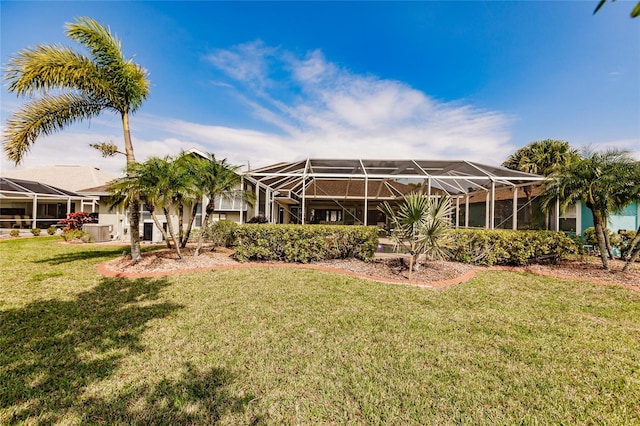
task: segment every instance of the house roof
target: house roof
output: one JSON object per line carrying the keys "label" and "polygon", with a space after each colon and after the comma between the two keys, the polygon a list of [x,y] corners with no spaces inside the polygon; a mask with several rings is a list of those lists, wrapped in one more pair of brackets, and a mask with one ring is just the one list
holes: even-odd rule
{"label": "house roof", "polygon": [[20,179],[34,181],[53,186],[68,191],[76,192],[84,188],[95,187],[103,185],[118,177],[110,173],[94,167],[75,165],[55,165],[53,166],[45,166],[19,170],[3,170],[1,174],[3,177]]}
{"label": "house roof", "polygon": [[31,198],[34,196],[59,199],[66,199],[70,198],[77,199],[86,199],[91,197],[85,197],[76,193],[35,181],[3,177],[0,177],[0,198]]}

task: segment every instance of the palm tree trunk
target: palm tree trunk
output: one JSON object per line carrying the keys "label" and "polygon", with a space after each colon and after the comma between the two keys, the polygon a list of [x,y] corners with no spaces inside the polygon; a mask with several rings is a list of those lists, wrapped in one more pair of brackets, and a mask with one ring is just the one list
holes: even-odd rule
{"label": "palm tree trunk", "polygon": [[614,258],[610,241],[608,228],[605,227],[603,230],[603,236],[604,236],[607,249],[607,253],[609,257],[610,260],[613,260]]}
{"label": "palm tree trunk", "polygon": [[166,232],[160,223],[156,213],[155,212],[155,207],[151,205],[147,205],[147,209],[150,211],[152,219],[159,230],[163,236],[166,242],[167,246],[167,248],[171,249],[171,245],[170,240]]}
{"label": "palm tree trunk", "polygon": [[203,221],[200,236],[199,234],[197,245],[194,253],[194,257],[198,256],[204,239],[205,230],[207,229],[210,215],[214,210],[214,203],[210,201],[207,205],[205,211],[205,216]]}
{"label": "palm tree trunk", "polygon": [[525,185],[524,190],[526,197],[527,213],[528,217],[529,227],[530,229],[533,228],[533,211],[531,199],[532,190],[531,186],[526,186]]}
{"label": "palm tree trunk", "polygon": [[624,272],[628,271],[632,265],[640,255],[640,226],[636,232],[636,236],[630,244],[631,253],[630,251],[629,257],[623,269]]}
{"label": "palm tree trunk", "polygon": [[185,248],[190,236],[190,235],[197,212],[197,208],[198,204],[199,203],[195,202],[192,207],[191,216],[185,233],[183,241],[181,243],[181,248]]}
{"label": "palm tree trunk", "polygon": [[183,257],[180,250],[180,245],[176,237],[171,219],[169,215],[170,211],[166,208],[163,208],[164,213],[167,219],[167,226],[172,240],[173,240],[177,254],[179,259],[182,259]]}
{"label": "palm tree trunk", "polygon": [[603,269],[609,270],[609,266],[606,243],[604,235],[604,230],[603,221],[599,214],[592,210],[592,214],[594,222],[594,225],[600,253],[601,261],[602,259]]}
{"label": "palm tree trunk", "polygon": [[184,205],[181,199],[178,203],[178,239],[181,246],[181,247],[185,247],[182,245],[183,241],[184,233],[184,216],[183,218],[184,212]]}
{"label": "palm tree trunk", "polygon": [[[132,263],[135,264],[141,259],[140,240],[140,216],[139,212],[140,202],[139,196],[135,195],[132,199],[129,205],[130,236],[131,240],[131,251]],[[125,149],[127,164],[127,166],[136,162],[130,133],[128,111],[124,110],[121,114],[124,137]]]}
{"label": "palm tree trunk", "polygon": [[129,211],[130,230],[131,248],[131,252],[132,264],[136,264],[141,258],[140,243],[140,234],[139,230],[140,212],[140,202],[138,198],[134,197],[129,203],[128,207]]}

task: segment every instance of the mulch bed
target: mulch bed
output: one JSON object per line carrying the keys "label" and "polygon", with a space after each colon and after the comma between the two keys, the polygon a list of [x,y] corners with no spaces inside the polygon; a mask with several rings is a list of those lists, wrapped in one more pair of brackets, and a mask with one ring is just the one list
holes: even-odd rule
{"label": "mulch bed", "polygon": [[313,263],[308,265],[290,264],[279,262],[260,262],[240,263],[233,259],[233,251],[225,248],[216,248],[214,252],[209,248],[203,248],[199,257],[193,257],[193,247],[187,247],[183,251],[183,260],[178,259],[174,250],[157,250],[143,254],[142,260],[135,265],[131,265],[131,258],[124,256],[101,264],[99,269],[102,274],[109,275],[131,277],[166,275],[184,272],[242,267],[281,266],[308,268],[336,271],[386,282],[402,283],[435,287],[440,287],[465,281],[473,277],[477,271],[492,269],[512,270],[587,281],[604,284],[615,284],[640,290],[640,267],[637,263],[626,273],[621,272],[624,262],[617,260],[611,262],[612,271],[603,271],[599,257],[587,256],[573,260],[565,260],[555,265],[532,265],[517,268],[503,267],[483,268],[478,266],[446,261],[430,261],[419,264],[419,271],[413,271],[410,282],[407,261],[400,257],[389,256],[375,259],[369,263],[354,259],[339,259]]}

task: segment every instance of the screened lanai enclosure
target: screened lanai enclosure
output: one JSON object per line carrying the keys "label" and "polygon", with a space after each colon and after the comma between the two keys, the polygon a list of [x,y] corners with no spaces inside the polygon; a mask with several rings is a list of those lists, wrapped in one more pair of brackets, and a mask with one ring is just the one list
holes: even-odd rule
{"label": "screened lanai enclosure", "polygon": [[[466,161],[430,160],[309,159],[287,163],[280,163],[247,171],[244,180],[252,186],[256,194],[255,207],[256,215],[263,215],[270,223],[386,225],[386,218],[378,209],[379,205],[386,201],[392,205],[401,201],[404,196],[412,192],[419,192],[431,197],[450,197],[452,206],[451,220],[454,227],[477,227],[511,229],[527,228],[532,220],[526,215],[530,210],[525,206],[532,201],[525,198],[523,188],[538,184],[545,180],[542,176]],[[556,210],[550,229],[559,229],[559,215]]]}
{"label": "screened lanai enclosure", "polygon": [[99,198],[95,197],[82,196],[78,194],[38,182],[12,178],[0,177],[0,228],[17,229],[25,229],[38,228],[45,229],[50,226],[54,226],[62,219],[66,218],[67,213],[71,212],[88,210],[92,212],[97,208]]}

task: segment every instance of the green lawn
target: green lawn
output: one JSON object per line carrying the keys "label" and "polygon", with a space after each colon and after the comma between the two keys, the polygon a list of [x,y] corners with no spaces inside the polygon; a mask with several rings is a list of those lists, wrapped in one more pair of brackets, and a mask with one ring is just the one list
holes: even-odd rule
{"label": "green lawn", "polygon": [[123,248],[54,244],[58,238],[41,237],[0,242],[0,424],[212,424],[509,424],[513,423],[640,424],[640,294],[626,289],[505,272],[483,273],[470,282],[438,291],[383,284],[324,272],[278,268],[243,269],[134,280],[103,278],[95,273],[97,263],[121,255]]}

